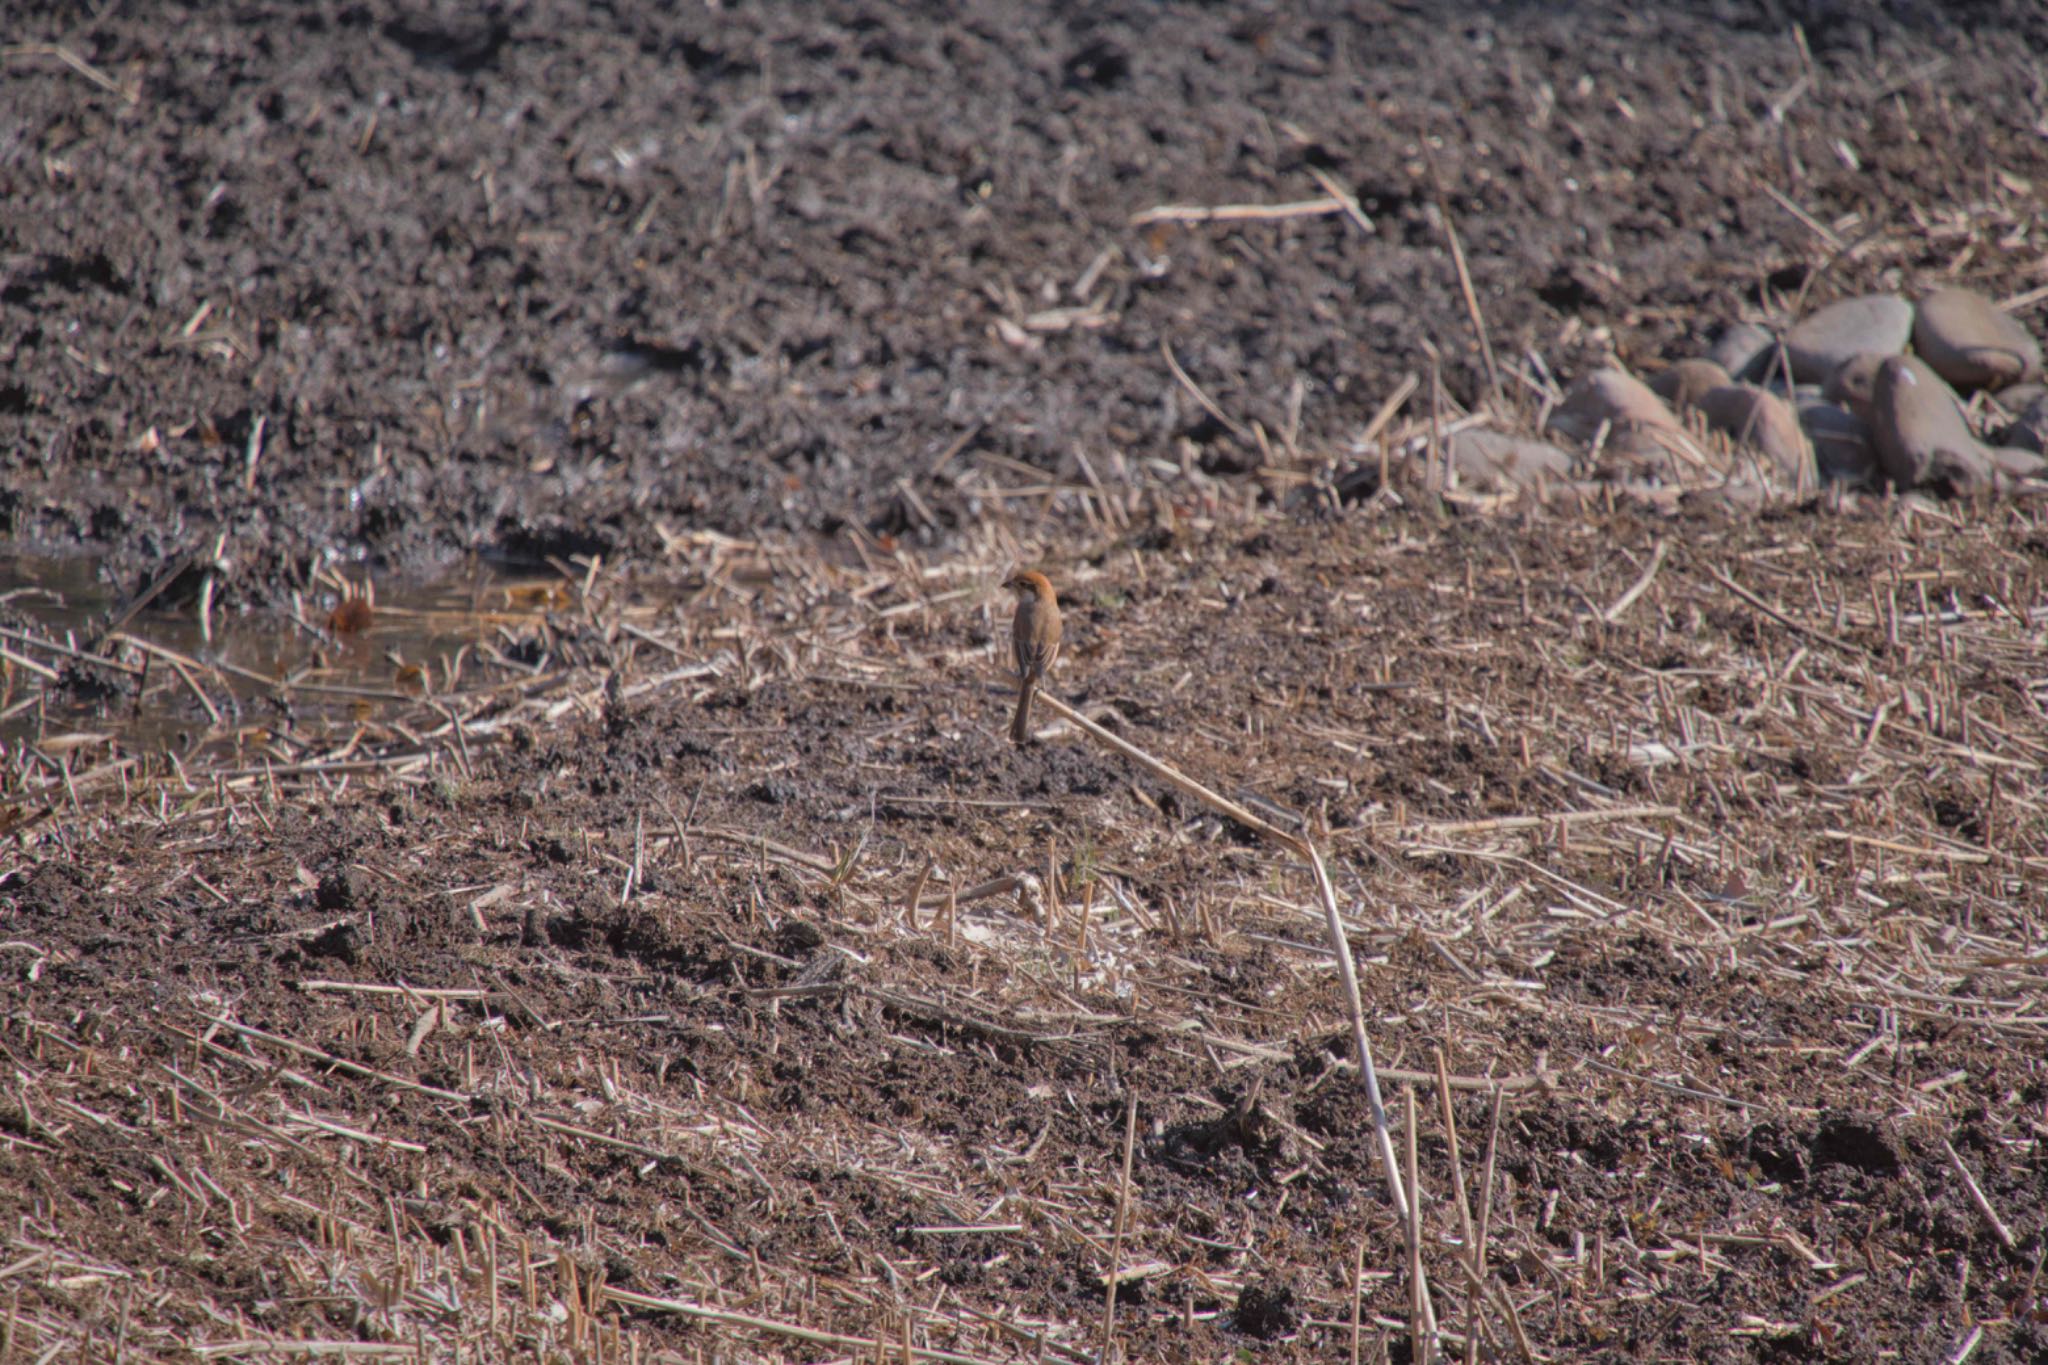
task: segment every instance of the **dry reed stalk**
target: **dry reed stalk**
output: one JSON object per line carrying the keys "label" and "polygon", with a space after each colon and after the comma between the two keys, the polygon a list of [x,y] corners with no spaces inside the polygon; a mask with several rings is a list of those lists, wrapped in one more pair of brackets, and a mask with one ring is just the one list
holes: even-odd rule
{"label": "dry reed stalk", "polygon": [[1336,213],[1356,214],[1356,202],[1348,202],[1326,184],[1326,197],[1320,199],[1268,205],[1252,204],[1231,204],[1211,206],[1181,205],[1159,205],[1132,215],[1126,225],[1135,228],[1161,223],[1198,224],[1208,222],[1276,221],[1304,217],[1325,216]]}
{"label": "dry reed stalk", "polygon": [[[1284,831],[1090,720],[1059,698],[1040,692],[1046,706],[1097,741],[1137,763],[1147,771],[1307,862],[1323,906],[1331,948],[1339,963],[1345,1001],[1391,1201],[1400,1217],[1412,1217],[1411,1193],[1405,1188],[1384,1110],[1354,962],[1333,887],[1318,849],[1310,839]],[[1414,1290],[1426,1339],[1435,1341],[1436,1323],[1432,1301],[1419,1264],[1413,1267],[1419,1278]]]}
{"label": "dry reed stalk", "polygon": [[1111,1244],[1098,1359],[1101,1365],[1111,1365],[1116,1303],[1122,1272],[1122,1249],[1128,1221],[1137,1113],[1137,1101],[1135,1092],[1127,1097],[1125,1132],[1123,1138],[1118,1198]]}
{"label": "dry reed stalk", "polygon": [[1170,342],[1162,338],[1160,344],[1161,354],[1173,376],[1196,400],[1201,407],[1240,440],[1250,441],[1248,429],[1224,412],[1188,374],[1177,360]]}

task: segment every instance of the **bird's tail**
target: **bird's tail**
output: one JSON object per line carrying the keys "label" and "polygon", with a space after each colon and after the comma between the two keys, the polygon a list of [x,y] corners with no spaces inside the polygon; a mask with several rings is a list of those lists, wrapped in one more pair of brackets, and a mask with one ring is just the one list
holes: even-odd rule
{"label": "bird's tail", "polygon": [[1036,687],[1035,680],[1027,677],[1020,684],[1019,696],[1011,730],[1012,743],[1020,746],[1026,744],[1029,738],[1029,722],[1031,706]]}

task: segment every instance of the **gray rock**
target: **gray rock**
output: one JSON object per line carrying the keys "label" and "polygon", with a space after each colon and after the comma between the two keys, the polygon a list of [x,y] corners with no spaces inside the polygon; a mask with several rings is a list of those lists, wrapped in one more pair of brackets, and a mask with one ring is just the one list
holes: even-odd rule
{"label": "gray rock", "polygon": [[1730,373],[1720,365],[1710,360],[1686,359],[1678,362],[1655,376],[1650,383],[1651,390],[1658,396],[1680,409],[1696,406],[1701,396],[1713,389],[1733,383]]}
{"label": "gray rock", "polygon": [[1916,307],[1912,339],[1916,351],[1925,362],[1952,385],[1959,388],[1996,388],[2033,378],[2041,372],[2042,346],[2019,322],[1978,292],[1956,288],[1939,288],[1926,293]]}
{"label": "gray rock", "polygon": [[2048,398],[2048,386],[2038,382],[2027,382],[2002,389],[1997,396],[1998,403],[2009,412],[2020,412]]}
{"label": "gray rock", "polygon": [[1534,489],[1544,482],[1563,483],[1570,478],[1573,459],[1567,452],[1545,441],[1517,437],[1481,427],[1456,431],[1448,440],[1449,459],[1462,484],[1499,489]]}
{"label": "gray rock", "polygon": [[1999,433],[1996,439],[1997,444],[2039,453],[2048,452],[2048,392],[2044,392],[2019,411],[2017,417]]}
{"label": "gray rock", "polygon": [[1569,392],[1561,405],[1551,414],[1549,427],[1573,439],[1590,443],[1604,423],[1613,435],[1627,435],[1638,432],[1682,430],[1676,416],[1651,389],[1621,370],[1609,367],[1596,370],[1582,377]]}
{"label": "gray rock", "polygon": [[1738,321],[1727,326],[1706,354],[1705,359],[1720,366],[1732,379],[1753,381],[1760,380],[1769,369],[1776,350],[1776,339],[1770,331],[1756,324]]}
{"label": "gray rock", "polygon": [[1888,356],[1873,352],[1865,352],[1849,357],[1826,381],[1822,392],[1826,398],[1847,408],[1868,423],[1877,370]]}
{"label": "gray rock", "polygon": [[1987,448],[1988,457],[2001,473],[2012,479],[2033,479],[2048,478],[2048,458],[2034,451],[2004,446],[1992,446]]}
{"label": "gray rock", "polygon": [[1907,301],[1895,295],[1868,295],[1837,301],[1799,321],[1786,335],[1785,341],[1795,382],[1824,382],[1848,359],[1862,351],[1893,355],[1903,352],[1912,334],[1915,311]]}
{"label": "gray rock", "polygon": [[1764,452],[1781,479],[1796,487],[1809,478],[1814,467],[1814,455],[1791,404],[1756,385],[1743,384],[1717,387],[1702,395],[1697,405],[1711,426]]}
{"label": "gray rock", "polygon": [[1874,483],[1882,472],[1866,422],[1848,409],[1822,399],[1806,399],[1797,404],[1797,416],[1812,445],[1817,469],[1823,479],[1862,484]]}
{"label": "gray rock", "polygon": [[1974,437],[1954,393],[1937,373],[1916,357],[1888,357],[1878,369],[1871,404],[1872,440],[1887,476],[1902,489],[1943,481],[1958,489],[1981,487],[1993,481],[1996,467],[1984,446]]}

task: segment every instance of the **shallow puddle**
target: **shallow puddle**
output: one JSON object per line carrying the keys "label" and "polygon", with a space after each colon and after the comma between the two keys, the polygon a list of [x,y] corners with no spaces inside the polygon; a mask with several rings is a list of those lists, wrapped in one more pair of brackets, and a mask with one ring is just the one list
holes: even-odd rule
{"label": "shallow puddle", "polygon": [[560,576],[517,578],[480,565],[467,575],[422,587],[332,574],[282,612],[228,613],[215,604],[204,560],[184,564],[132,596],[118,599],[98,577],[92,559],[0,551],[0,749],[12,767],[30,753],[68,768],[88,766],[109,752],[169,754],[185,760],[201,750],[289,761],[352,731],[377,732],[433,708],[435,699],[546,666],[534,631],[549,612],[566,610],[577,602],[575,587]]}

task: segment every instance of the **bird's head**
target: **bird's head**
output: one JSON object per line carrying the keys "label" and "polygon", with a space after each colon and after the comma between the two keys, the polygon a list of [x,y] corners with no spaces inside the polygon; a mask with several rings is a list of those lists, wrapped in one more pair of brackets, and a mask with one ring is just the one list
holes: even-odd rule
{"label": "bird's head", "polygon": [[1006,581],[1004,587],[1022,597],[1050,597],[1052,593],[1051,584],[1044,574],[1034,571],[1020,571]]}

